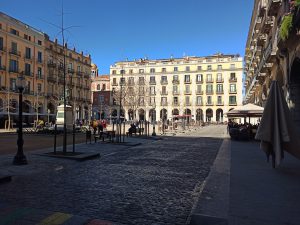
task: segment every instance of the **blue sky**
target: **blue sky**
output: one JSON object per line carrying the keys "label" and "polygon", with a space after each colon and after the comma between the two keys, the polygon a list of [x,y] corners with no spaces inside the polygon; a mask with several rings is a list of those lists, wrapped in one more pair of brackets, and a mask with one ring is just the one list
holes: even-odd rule
{"label": "blue sky", "polygon": [[[191,56],[201,56],[210,55],[218,52],[244,55],[244,51],[254,0],[217,0],[213,1],[195,0],[87,0],[83,1],[77,0],[64,0],[64,27],[75,26],[66,32],[66,38],[70,47],[75,46],[78,51],[91,54],[93,62],[98,65],[100,74],[109,74],[109,66],[117,61],[128,59],[132,60],[147,57],[151,59],[175,57],[181,57],[185,54]],[[52,40],[56,37],[61,40],[59,29],[49,24],[51,23],[61,27],[61,16],[62,0],[1,0],[1,11],[48,34]]]}

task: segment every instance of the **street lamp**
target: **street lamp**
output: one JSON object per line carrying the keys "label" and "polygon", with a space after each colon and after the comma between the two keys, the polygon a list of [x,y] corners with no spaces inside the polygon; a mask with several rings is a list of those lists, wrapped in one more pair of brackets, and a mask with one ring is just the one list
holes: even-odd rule
{"label": "street lamp", "polygon": [[154,114],[156,106],[155,107],[155,102],[153,105],[152,115],[153,129],[152,136],[156,136],[155,127],[155,122],[154,115],[156,114]]}
{"label": "street lamp", "polygon": [[23,142],[24,144],[23,137],[23,129],[22,125],[23,117],[22,110],[23,112],[22,105],[23,91],[25,87],[26,83],[26,81],[22,73],[20,74],[19,75],[17,80],[17,84],[16,84],[19,91],[19,114],[18,133],[18,138],[17,143],[18,149],[13,161],[13,164],[18,165],[22,165],[27,164],[27,160],[26,157],[23,152]]}

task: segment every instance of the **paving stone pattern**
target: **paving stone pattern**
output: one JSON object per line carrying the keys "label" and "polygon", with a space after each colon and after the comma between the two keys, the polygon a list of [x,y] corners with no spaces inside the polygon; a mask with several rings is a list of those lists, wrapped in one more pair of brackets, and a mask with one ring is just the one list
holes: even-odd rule
{"label": "paving stone pattern", "polygon": [[184,224],[194,203],[195,192],[207,176],[221,144],[223,140],[220,133],[220,128],[217,126],[211,130],[220,138],[198,137],[197,131],[177,137],[166,137],[158,141],[144,140],[142,145],[134,147],[99,143],[77,146],[78,150],[91,150],[100,152],[102,158],[80,162],[70,160],[49,158],[36,155],[28,155],[29,165],[20,167],[11,167],[12,157],[4,156],[0,157],[0,171],[13,174],[12,182],[0,185],[0,199],[11,204],[15,204],[40,209],[68,213],[75,215],[111,221],[115,224]]}

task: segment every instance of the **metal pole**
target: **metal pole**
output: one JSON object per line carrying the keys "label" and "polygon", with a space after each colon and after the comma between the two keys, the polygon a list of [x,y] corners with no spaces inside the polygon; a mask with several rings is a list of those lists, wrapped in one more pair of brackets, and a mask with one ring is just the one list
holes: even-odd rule
{"label": "metal pole", "polygon": [[125,141],[125,122],[124,120],[123,133],[123,144]]}
{"label": "metal pole", "polygon": [[[64,80],[63,89],[64,107],[64,125],[63,142],[63,154],[66,154],[67,136],[66,118],[66,58],[65,47],[64,30],[63,26],[64,22],[63,18],[65,18],[62,16],[62,30],[63,48],[63,76]],[[63,5],[62,7],[62,14],[63,16]]]}
{"label": "metal pole", "polygon": [[75,124],[73,124],[73,153],[75,153]]}
{"label": "metal pole", "polygon": [[22,108],[22,93],[24,89],[23,87],[19,87],[19,117],[18,138],[17,142],[18,148],[17,153],[14,158],[13,163],[13,164],[18,165],[22,165],[27,164],[27,160],[23,152],[23,142],[24,144],[23,137],[23,133],[22,115],[23,117],[22,113],[23,109]]}
{"label": "metal pole", "polygon": [[57,136],[57,124],[55,124],[54,135],[54,154],[56,154],[56,150]]}

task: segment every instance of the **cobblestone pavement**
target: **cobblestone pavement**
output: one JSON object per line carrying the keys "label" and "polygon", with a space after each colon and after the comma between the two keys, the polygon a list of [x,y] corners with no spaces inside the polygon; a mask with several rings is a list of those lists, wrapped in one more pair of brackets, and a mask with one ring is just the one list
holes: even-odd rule
{"label": "cobblestone pavement", "polygon": [[[92,218],[111,221],[115,224],[184,224],[194,203],[199,188],[206,177],[223,140],[225,126],[211,126],[179,134],[173,137],[167,136],[158,141],[134,139],[143,142],[140,146],[132,147],[109,144],[78,145],[76,149],[101,152],[101,158],[82,162],[44,157],[32,154],[28,155],[29,165],[20,167],[11,166],[13,156],[0,156],[0,172],[12,173],[14,179],[9,183],[0,185],[0,201],[23,206],[52,211],[57,211]],[[207,137],[198,137],[203,134]]]}

